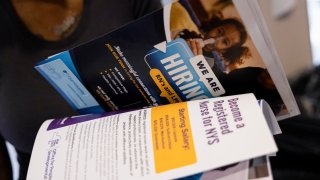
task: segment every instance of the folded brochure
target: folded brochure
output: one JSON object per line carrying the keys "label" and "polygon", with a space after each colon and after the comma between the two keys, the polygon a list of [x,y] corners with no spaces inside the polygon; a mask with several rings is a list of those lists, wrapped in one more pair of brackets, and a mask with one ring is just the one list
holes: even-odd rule
{"label": "folded brochure", "polygon": [[45,121],[41,127],[36,138],[29,167],[27,179],[31,180],[44,179],[174,179],[214,169],[276,152],[277,148],[270,130],[257,100],[253,94],[242,94],[244,95],[227,96],[172,104],[121,113],[117,112],[102,114],[85,115],[77,117],[64,118]]}

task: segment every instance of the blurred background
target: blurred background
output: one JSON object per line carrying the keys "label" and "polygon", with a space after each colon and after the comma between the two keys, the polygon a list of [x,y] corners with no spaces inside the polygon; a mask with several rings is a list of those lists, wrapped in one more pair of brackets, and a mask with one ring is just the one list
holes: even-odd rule
{"label": "blurred background", "polygon": [[[319,63],[319,50],[320,36],[315,33],[320,32],[319,26],[318,22],[318,28],[316,31],[317,26],[316,22],[317,16],[319,19],[319,5],[320,1],[316,0],[268,0],[270,1],[259,0],[260,7],[267,23],[275,45],[283,64],[286,73],[289,79],[296,78],[299,74],[307,69],[312,68],[312,66]],[[318,46],[318,55],[316,49]],[[313,38],[313,42],[309,40]]]}

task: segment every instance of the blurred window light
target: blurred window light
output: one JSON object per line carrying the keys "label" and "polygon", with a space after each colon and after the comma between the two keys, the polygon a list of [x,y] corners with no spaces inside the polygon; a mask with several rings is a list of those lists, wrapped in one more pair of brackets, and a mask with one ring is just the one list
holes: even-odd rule
{"label": "blurred window light", "polygon": [[320,65],[320,23],[319,18],[320,20],[320,0],[307,0],[308,16],[309,20],[310,38],[311,43],[312,55],[314,65]]}

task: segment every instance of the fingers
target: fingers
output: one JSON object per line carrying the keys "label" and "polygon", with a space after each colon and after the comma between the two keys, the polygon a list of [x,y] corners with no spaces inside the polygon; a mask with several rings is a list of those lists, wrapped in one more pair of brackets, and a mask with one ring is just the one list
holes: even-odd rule
{"label": "fingers", "polygon": [[203,53],[201,43],[195,39],[187,39],[186,41],[194,55],[204,54]]}
{"label": "fingers", "polygon": [[197,51],[198,51],[197,55],[202,54],[203,54],[202,50],[202,46],[200,42],[199,41],[195,41],[196,43]]}

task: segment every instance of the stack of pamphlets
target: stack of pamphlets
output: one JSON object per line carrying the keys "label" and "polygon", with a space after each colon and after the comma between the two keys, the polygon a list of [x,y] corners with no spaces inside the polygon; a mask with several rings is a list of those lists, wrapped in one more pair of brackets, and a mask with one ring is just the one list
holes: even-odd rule
{"label": "stack of pamphlets", "polygon": [[40,130],[34,147],[28,175],[29,179],[167,179],[181,178],[190,175],[194,178],[203,179],[217,179],[221,178],[242,179],[273,178],[267,156],[277,150],[271,135],[281,133],[276,121],[300,114],[298,108],[256,1],[246,0],[223,1],[217,0],[180,0],[120,28],[79,46],[52,56],[38,63],[35,67],[69,103],[76,110],[85,116],[67,118],[45,122]]}

